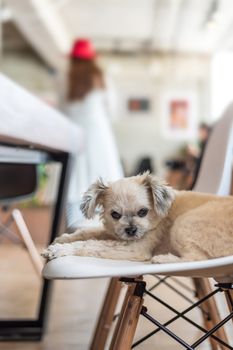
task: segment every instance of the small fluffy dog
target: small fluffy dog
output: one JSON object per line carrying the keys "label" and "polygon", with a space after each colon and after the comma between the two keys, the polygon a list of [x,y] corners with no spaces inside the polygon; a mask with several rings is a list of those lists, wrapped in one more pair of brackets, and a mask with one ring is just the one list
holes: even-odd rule
{"label": "small fluffy dog", "polygon": [[122,179],[105,185],[101,179],[90,186],[83,198],[81,209],[86,218],[90,219],[94,217],[98,206],[100,210],[100,217],[104,226],[94,229],[95,228],[78,229],[74,234],[64,234],[56,239],[44,252],[43,256],[50,259],[68,255],[73,255],[97,257],[112,259],[142,261],[149,261],[161,263],[209,259],[233,254],[233,197],[223,197],[186,191],[176,191],[147,172],[141,175]]}

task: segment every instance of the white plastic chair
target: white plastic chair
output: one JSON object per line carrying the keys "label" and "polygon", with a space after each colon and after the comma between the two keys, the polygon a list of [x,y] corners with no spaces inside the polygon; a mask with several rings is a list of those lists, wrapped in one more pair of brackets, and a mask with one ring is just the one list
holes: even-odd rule
{"label": "white plastic chair", "polygon": [[[231,290],[233,286],[233,255],[210,260],[181,263],[158,264],[124,261],[109,260],[105,259],[73,256],[66,256],[48,262],[43,271],[44,277],[48,279],[79,279],[103,277],[122,277],[113,280],[109,288],[108,295],[103,310],[101,317],[90,350],[103,350],[108,331],[103,326],[111,323],[113,313],[109,311],[118,298],[121,284],[119,280],[129,283],[128,290],[109,350],[127,350],[131,348],[139,314],[141,314],[163,331],[173,338],[186,349],[193,350],[206,339],[210,336],[212,349],[217,349],[216,344],[218,343],[221,349],[233,349],[231,345],[227,345],[227,338],[221,326],[233,317],[233,294]],[[206,306],[211,296],[222,290],[226,291],[227,300],[229,305],[230,313],[225,319],[220,322],[218,313],[213,316],[219,325],[211,324],[211,329],[201,329],[204,335],[192,345],[187,344],[183,339],[179,337],[147,313],[143,305],[143,295],[147,294],[156,299],[156,297],[146,290],[146,283],[138,277],[148,274],[179,276],[186,276],[198,279],[201,284],[200,289],[200,300],[188,309],[192,309],[203,302]],[[201,166],[194,190],[200,192],[205,192],[229,196],[231,183],[233,144],[233,104],[231,104],[214,128],[206,147]],[[214,291],[209,290],[209,286],[204,289],[205,283],[203,277],[213,277],[219,283]],[[202,291],[210,291],[206,297]],[[181,317],[186,317],[186,309]],[[211,309],[216,308],[216,303]]]}

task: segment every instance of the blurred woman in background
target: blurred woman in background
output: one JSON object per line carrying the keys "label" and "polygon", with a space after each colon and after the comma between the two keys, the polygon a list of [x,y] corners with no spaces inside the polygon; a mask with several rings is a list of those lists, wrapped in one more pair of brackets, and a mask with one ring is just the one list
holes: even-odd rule
{"label": "blurred woman in background", "polygon": [[72,121],[82,128],[84,132],[84,145],[83,152],[76,157],[74,166],[72,170],[72,177],[68,195],[68,199],[70,210],[70,225],[76,226],[75,221],[80,219],[80,215],[79,205],[83,192],[86,191],[88,186],[96,180],[100,176],[108,180],[115,180],[123,176],[123,172],[109,119],[105,89],[105,83],[102,71],[95,62],[96,53],[90,41],[84,40],[77,40],[74,44],[70,56],[67,87],[67,98],[66,113]]}

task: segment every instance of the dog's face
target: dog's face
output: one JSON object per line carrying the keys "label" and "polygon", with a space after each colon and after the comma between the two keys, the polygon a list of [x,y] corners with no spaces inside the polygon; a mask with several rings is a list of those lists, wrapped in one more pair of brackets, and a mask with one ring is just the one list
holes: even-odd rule
{"label": "dog's face", "polygon": [[166,216],[171,206],[174,199],[174,191],[169,187],[159,181],[153,176],[148,173],[129,178],[125,178],[106,185],[100,180],[93,184],[84,195],[81,209],[84,215],[88,218],[94,218],[96,207],[101,206],[101,217],[108,232],[114,234],[119,238],[123,240],[133,240],[142,238],[146,232],[156,227],[159,222]]}

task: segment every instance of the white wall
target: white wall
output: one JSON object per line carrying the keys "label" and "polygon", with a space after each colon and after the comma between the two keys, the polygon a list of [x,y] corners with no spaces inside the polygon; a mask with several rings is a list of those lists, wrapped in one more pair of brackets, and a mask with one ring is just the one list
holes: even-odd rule
{"label": "white wall", "polygon": [[[163,94],[167,92],[175,92],[179,91],[192,92],[196,97],[197,105],[196,107],[197,113],[196,117],[198,122],[211,120],[210,115],[209,90],[210,61],[209,57],[181,56],[164,55],[159,57],[140,57],[136,58],[132,57],[125,58],[109,57],[102,58],[101,63],[102,65],[114,82],[118,97],[119,106],[117,119],[114,123],[114,127],[121,156],[127,166],[127,171],[132,171],[138,158],[146,155],[151,156],[158,171],[161,175],[163,168],[164,160],[177,153],[181,146],[187,142],[168,139],[161,132],[162,102]],[[130,97],[150,97],[152,104],[151,112],[138,115],[130,113],[127,109],[127,99]]]}
{"label": "white wall", "polygon": [[47,102],[52,104],[56,106],[58,102],[57,100],[57,96],[56,77],[51,70],[44,65],[44,64],[31,54],[27,54],[23,52],[18,52],[14,51],[10,53],[4,54],[2,59],[0,63],[1,72],[7,75],[11,79],[15,81],[27,89],[43,99]]}
{"label": "white wall", "polygon": [[229,52],[224,53],[219,53],[213,56],[211,63],[211,108],[213,119],[214,120],[220,117],[226,107],[229,103],[233,101],[233,53]]}

